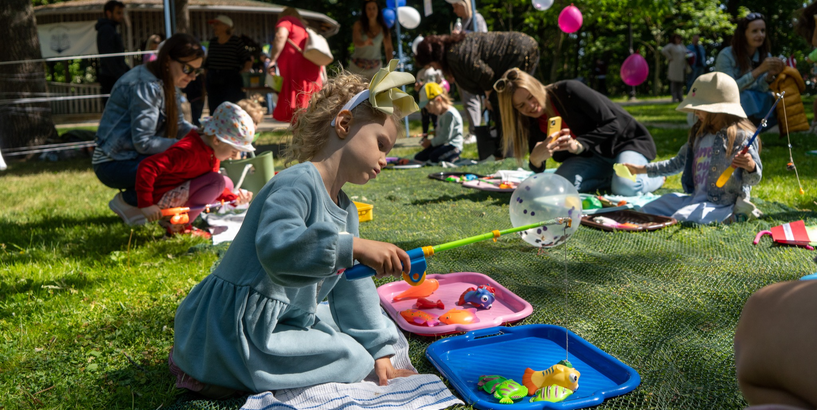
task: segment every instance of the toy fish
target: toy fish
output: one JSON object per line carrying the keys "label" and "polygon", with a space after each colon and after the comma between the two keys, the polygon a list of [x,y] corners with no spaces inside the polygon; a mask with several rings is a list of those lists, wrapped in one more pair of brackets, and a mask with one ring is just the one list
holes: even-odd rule
{"label": "toy fish", "polygon": [[436,316],[420,310],[414,309],[408,309],[400,312],[400,315],[408,322],[416,325],[423,326],[429,326],[429,327],[438,325],[440,323]]}
{"label": "toy fish", "polygon": [[495,288],[486,284],[487,285],[480,285],[476,288],[470,287],[461,295],[457,303],[458,306],[462,306],[469,304],[481,309],[491,309],[492,305],[496,298],[495,296],[496,292]]}
{"label": "toy fish", "polygon": [[478,323],[479,321],[476,315],[476,308],[459,309],[455,308],[446,312],[439,317],[439,321],[445,324],[467,324]]}
{"label": "toy fish", "polygon": [[542,371],[535,371],[529,368],[526,369],[523,376],[523,384],[527,387],[530,392],[536,392],[539,388],[547,386],[556,385],[575,391],[578,387],[578,380],[581,374],[568,361],[564,360]]}
{"label": "toy fish", "polygon": [[478,387],[480,387],[486,392],[494,395],[494,398],[498,399],[501,404],[513,404],[513,401],[521,399],[528,395],[528,390],[525,386],[521,385],[513,380],[496,375],[484,375],[479,377]]}
{"label": "toy fish", "polygon": [[542,387],[536,391],[535,395],[528,401],[535,402],[543,401],[556,403],[564,400],[574,393],[573,391],[558,385],[551,385]]}
{"label": "toy fish", "polygon": [[393,297],[393,301],[397,301],[409,299],[414,299],[428,297],[435,291],[439,288],[439,281],[435,279],[426,279],[423,283],[412,287],[401,293]]}
{"label": "toy fish", "polygon": [[438,300],[435,302],[426,298],[419,298],[413,307],[416,309],[433,309],[435,308],[444,309],[445,307],[442,301]]}

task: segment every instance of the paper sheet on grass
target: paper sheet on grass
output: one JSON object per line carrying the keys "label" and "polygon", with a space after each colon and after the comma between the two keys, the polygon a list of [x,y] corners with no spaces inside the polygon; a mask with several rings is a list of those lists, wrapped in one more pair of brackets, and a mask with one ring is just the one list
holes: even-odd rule
{"label": "paper sheet on grass", "polygon": [[228,242],[233,240],[240,229],[245,217],[247,205],[236,208],[230,207],[226,207],[218,212],[201,214],[202,218],[206,221],[209,226],[209,230],[212,236],[213,245],[217,245],[224,242]]}
{"label": "paper sheet on grass", "polygon": [[[387,386],[378,386],[376,377],[372,374],[362,382],[349,384],[339,383],[328,383],[305,388],[291,389],[260,393],[249,397],[240,410],[283,409],[299,410],[306,409],[338,410],[389,409],[420,409],[429,410],[442,409],[464,403],[453,395],[437,375],[424,374],[392,379]],[[396,354],[391,359],[395,368],[415,370],[408,356],[409,344],[403,333],[399,331],[399,339],[395,347]]]}

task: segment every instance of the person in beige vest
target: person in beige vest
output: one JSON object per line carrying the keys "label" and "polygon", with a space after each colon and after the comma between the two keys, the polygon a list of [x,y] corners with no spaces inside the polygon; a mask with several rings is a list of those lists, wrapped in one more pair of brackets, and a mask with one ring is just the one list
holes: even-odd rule
{"label": "person in beige vest", "polygon": [[671,42],[662,49],[662,53],[668,62],[668,71],[667,75],[670,82],[671,93],[673,102],[681,102],[684,97],[683,89],[686,75],[685,71],[687,66],[686,57],[687,48],[682,43],[682,37],[678,34],[674,34],[671,38]]}

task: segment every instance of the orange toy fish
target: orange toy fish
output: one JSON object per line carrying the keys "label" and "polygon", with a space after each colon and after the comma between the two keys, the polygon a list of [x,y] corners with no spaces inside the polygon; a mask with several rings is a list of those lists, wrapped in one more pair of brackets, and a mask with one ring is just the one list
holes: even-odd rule
{"label": "orange toy fish", "polygon": [[439,317],[439,321],[446,324],[467,324],[478,323],[479,321],[476,315],[476,309],[472,308],[462,309],[455,308],[446,312]]}
{"label": "orange toy fish", "polygon": [[397,301],[409,299],[414,299],[428,297],[435,291],[439,288],[439,281],[435,279],[426,279],[424,282],[416,286],[414,286],[399,294],[393,297],[393,301]]}
{"label": "orange toy fish", "polygon": [[546,386],[557,385],[575,391],[578,387],[578,380],[581,374],[568,361],[564,360],[542,371],[535,371],[529,368],[525,370],[522,381],[527,388],[530,394],[534,394],[540,388]]}
{"label": "orange toy fish", "polygon": [[400,312],[400,315],[408,322],[412,324],[423,326],[435,326],[440,323],[434,315],[428,313],[421,310],[415,309],[408,309]]}

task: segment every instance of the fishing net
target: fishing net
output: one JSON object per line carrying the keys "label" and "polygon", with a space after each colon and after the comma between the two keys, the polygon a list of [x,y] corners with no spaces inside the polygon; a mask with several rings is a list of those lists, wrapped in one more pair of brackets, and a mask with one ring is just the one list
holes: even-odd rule
{"label": "fishing net", "polygon": [[[554,324],[563,326],[637,370],[643,381],[632,393],[606,400],[599,409],[741,409],[746,405],[736,384],[732,338],[742,307],[749,295],[765,285],[797,278],[815,272],[810,253],[798,248],[772,245],[770,239],[751,245],[756,232],[801,218],[814,225],[811,214],[770,202],[754,201],[766,215],[759,220],[729,225],[702,226],[682,223],[652,232],[606,232],[583,227],[564,244],[541,253],[514,235],[503,236],[495,243],[490,240],[436,254],[428,260],[429,274],[465,271],[485,273],[533,305],[534,313],[517,324]],[[363,186],[350,186],[346,192],[361,202],[374,204],[374,221],[361,224],[361,237],[394,243],[405,249],[437,244],[498,229],[511,228],[508,210],[509,195],[464,189],[458,185],[424,178],[432,170],[427,169],[392,171]],[[408,334],[412,362],[420,372],[439,374],[425,357],[425,348],[436,339]],[[170,409],[238,409],[242,399],[225,402],[188,401],[182,399]],[[468,168],[487,175],[498,168],[494,165]],[[506,160],[504,170],[515,165]],[[518,352],[524,356],[535,352]]]}

